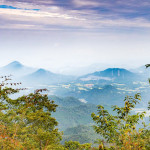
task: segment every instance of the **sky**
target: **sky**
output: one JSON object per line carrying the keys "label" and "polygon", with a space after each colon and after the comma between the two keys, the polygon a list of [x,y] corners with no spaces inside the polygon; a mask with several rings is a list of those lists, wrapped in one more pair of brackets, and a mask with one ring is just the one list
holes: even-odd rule
{"label": "sky", "polygon": [[130,68],[135,67],[149,63],[150,49],[150,0],[69,0],[0,0],[0,46],[1,60],[0,67],[5,65],[15,60],[19,61],[28,66],[44,68],[55,72],[64,73],[70,69],[73,75],[73,69],[81,68],[86,66],[97,65],[109,65],[113,67],[126,67]]}

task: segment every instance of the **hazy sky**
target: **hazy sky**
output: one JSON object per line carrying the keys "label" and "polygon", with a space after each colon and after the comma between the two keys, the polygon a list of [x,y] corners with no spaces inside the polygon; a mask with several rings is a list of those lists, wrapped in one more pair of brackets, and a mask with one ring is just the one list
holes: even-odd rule
{"label": "hazy sky", "polygon": [[87,66],[96,63],[110,64],[116,66],[125,65],[131,67],[137,65],[143,65],[150,62],[150,0],[0,0],[0,55],[1,60],[0,67],[12,61],[17,60],[28,66],[38,67],[42,67],[56,71],[61,68],[70,67],[78,67]]}

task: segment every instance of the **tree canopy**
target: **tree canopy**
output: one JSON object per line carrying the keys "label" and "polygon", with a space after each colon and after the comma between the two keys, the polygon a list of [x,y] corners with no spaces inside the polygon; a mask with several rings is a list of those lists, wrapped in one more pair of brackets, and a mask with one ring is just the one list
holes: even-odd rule
{"label": "tree canopy", "polygon": [[104,142],[109,143],[109,147],[112,147],[109,149],[124,149],[133,150],[142,149],[140,150],[146,149],[150,149],[150,130],[148,130],[148,126],[146,126],[145,122],[142,122],[143,126],[143,127],[138,129],[137,130],[136,125],[140,123],[138,122],[144,118],[146,112],[139,113],[133,114],[133,112],[131,112],[135,106],[141,99],[141,98],[140,94],[136,94],[134,97],[130,96],[126,96],[124,100],[124,107],[113,106],[113,111],[115,111],[117,115],[112,115],[106,110],[105,110],[103,106],[99,105],[98,108],[98,112],[97,114],[93,113],[91,115],[95,123],[94,128],[96,132],[97,133],[103,136],[104,140],[101,140],[101,144],[102,148],[100,149],[104,149]]}
{"label": "tree canopy", "polygon": [[42,90],[38,90],[34,93],[14,99],[10,99],[10,95],[17,93],[20,90],[6,87],[6,77],[3,78],[5,78],[0,87],[0,143],[1,149],[25,149],[29,150],[34,149],[40,150],[45,149],[60,149],[60,142],[62,133],[58,131],[56,127],[58,123],[56,119],[51,116],[51,113],[56,111],[56,109],[57,105],[53,103],[55,102],[49,100],[47,95],[45,95],[41,94]]}

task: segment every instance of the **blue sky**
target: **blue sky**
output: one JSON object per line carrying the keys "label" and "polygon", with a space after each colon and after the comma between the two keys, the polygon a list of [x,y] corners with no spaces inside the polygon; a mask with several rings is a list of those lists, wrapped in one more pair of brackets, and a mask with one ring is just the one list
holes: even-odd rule
{"label": "blue sky", "polygon": [[139,66],[149,62],[150,50],[150,1],[146,0],[85,0],[10,0],[2,0],[0,3],[0,36],[1,54],[4,56],[1,60],[1,66],[14,60],[18,60],[27,65],[38,67],[42,67],[57,72],[67,67],[78,67],[87,66],[96,63],[110,64],[113,66],[129,66],[127,67]]}

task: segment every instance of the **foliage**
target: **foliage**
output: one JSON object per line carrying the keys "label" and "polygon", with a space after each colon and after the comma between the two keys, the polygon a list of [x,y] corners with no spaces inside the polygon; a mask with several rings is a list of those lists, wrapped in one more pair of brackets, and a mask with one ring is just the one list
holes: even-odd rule
{"label": "foliage", "polygon": [[[113,106],[113,111],[116,111],[117,115],[114,116],[108,113],[108,111],[104,109],[104,107],[100,105],[98,107],[98,115],[97,115],[94,113],[90,114],[97,125],[94,126],[95,131],[103,136],[107,143],[110,143],[111,146],[115,148],[113,149],[135,149],[133,150],[142,149],[146,149],[150,148],[149,145],[150,139],[148,135],[145,134],[149,132],[150,131],[145,128],[146,126],[144,122],[143,121],[144,128],[137,130],[136,131],[136,126],[139,122],[141,120],[144,118],[145,112],[135,114],[131,114],[131,111],[135,106],[141,99],[141,98],[140,94],[136,94],[135,97],[127,96],[125,98],[124,103],[125,101],[124,107]],[[103,148],[104,147],[104,143],[102,143]]]}
{"label": "foliage", "polygon": [[69,150],[75,150],[79,148],[80,147],[80,143],[77,141],[67,141],[69,142],[65,141],[64,147],[68,149]]}
{"label": "foliage", "polygon": [[[150,64],[147,64],[145,65],[147,69],[148,68],[150,67]],[[148,108],[150,111],[150,102],[147,104],[149,104]],[[149,84],[150,82],[150,77],[149,79]]]}
{"label": "foliage", "polygon": [[38,90],[34,93],[14,99],[14,100],[10,98],[10,95],[19,92],[19,89],[14,89],[5,87],[6,84],[8,84],[4,82],[7,81],[5,76],[5,80],[2,83],[0,87],[0,143],[1,149],[24,149],[28,150],[32,149],[37,150],[35,149],[40,150],[44,149],[45,150],[52,149],[52,147],[56,149],[60,147],[62,147],[59,143],[61,139],[61,134],[56,127],[58,123],[57,122],[51,115],[51,113],[56,111],[57,104],[54,104],[54,101],[50,101],[47,96],[48,95],[43,95],[41,94],[42,90]]}
{"label": "foliage", "polygon": [[65,141],[64,147],[68,149],[66,150],[88,150],[92,149],[91,145],[93,144],[90,143],[81,144],[77,141],[67,141],[69,142]]}

